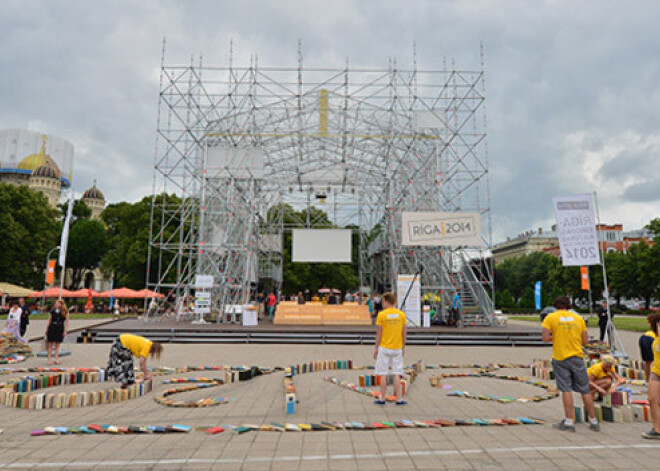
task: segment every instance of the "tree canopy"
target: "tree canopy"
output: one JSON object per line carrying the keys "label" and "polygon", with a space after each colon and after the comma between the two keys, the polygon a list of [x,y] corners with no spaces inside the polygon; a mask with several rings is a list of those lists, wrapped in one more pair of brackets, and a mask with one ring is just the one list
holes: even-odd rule
{"label": "tree canopy", "polygon": [[[113,274],[116,286],[125,286],[137,289],[143,288],[146,284],[146,273],[148,254],[151,207],[152,197],[146,197],[136,203],[121,202],[107,206],[101,216],[108,229],[108,250],[102,261],[102,270],[109,276]],[[174,195],[159,195],[160,199],[174,207],[180,205],[181,199]],[[154,214],[154,232],[159,235],[161,228],[161,208],[157,207]],[[169,232],[163,235],[164,240],[169,240],[178,225],[171,223],[164,229]],[[158,255],[151,259],[151,271],[155,273],[157,269]],[[164,253],[163,264],[167,265],[172,256]],[[170,273],[168,281],[173,282],[176,274]],[[176,216],[168,215],[172,220],[176,220]]]}
{"label": "tree canopy", "polygon": [[[496,298],[498,307],[534,307],[533,288],[536,281],[543,281],[543,306],[548,305],[556,295],[567,295],[574,299],[586,299],[589,293],[581,288],[581,281],[579,267],[569,266],[562,266],[560,258],[539,252],[505,260],[496,266]],[[655,219],[646,226],[655,233],[654,244],[649,244],[644,241],[631,245],[626,253],[612,252],[604,254],[608,278],[608,288],[610,295],[618,299],[625,298],[644,298],[646,310],[650,307],[651,299],[660,295],[660,219]],[[602,265],[590,267],[589,274],[592,291],[596,300],[604,290]]]}
{"label": "tree canopy", "polygon": [[36,289],[42,289],[44,280],[45,258],[48,252],[59,243],[59,229],[58,217],[59,212],[50,206],[48,200],[41,192],[33,190],[25,186],[16,186],[8,184],[0,184],[0,225],[2,232],[0,239],[0,279],[9,282]]}

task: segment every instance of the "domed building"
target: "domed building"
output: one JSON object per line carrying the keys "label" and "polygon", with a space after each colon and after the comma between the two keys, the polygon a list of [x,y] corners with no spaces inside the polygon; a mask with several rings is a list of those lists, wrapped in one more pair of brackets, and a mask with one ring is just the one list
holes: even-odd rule
{"label": "domed building", "polygon": [[56,207],[60,200],[62,187],[61,174],[53,162],[48,162],[36,168],[31,174],[28,180],[28,186],[33,189],[42,192],[48,199],[51,206]]}
{"label": "domed building", "polygon": [[81,199],[89,208],[92,214],[92,218],[99,218],[101,213],[105,207],[106,200],[102,192],[97,188],[96,183],[94,179],[93,186],[85,191]]}
{"label": "domed building", "polygon": [[[0,183],[27,186],[35,190],[40,191],[46,196],[51,206],[56,207],[61,202],[63,190],[71,188],[74,149],[71,143],[59,137],[22,129],[5,129],[0,131]],[[84,193],[82,199],[92,211],[92,217],[98,218],[106,203],[104,195],[97,187],[95,180],[93,186]]]}
{"label": "domed building", "polygon": [[[52,206],[56,207],[60,202],[62,190],[70,188],[71,171],[67,178],[63,176],[60,167],[47,151],[48,136],[24,130],[2,130],[0,134],[0,183],[5,183],[24,186],[40,191],[45,195]],[[57,144],[56,152],[67,157],[63,161],[65,165],[69,166],[72,159],[73,149],[70,143],[59,138],[54,138]],[[40,139],[40,149],[33,153],[29,152]]]}

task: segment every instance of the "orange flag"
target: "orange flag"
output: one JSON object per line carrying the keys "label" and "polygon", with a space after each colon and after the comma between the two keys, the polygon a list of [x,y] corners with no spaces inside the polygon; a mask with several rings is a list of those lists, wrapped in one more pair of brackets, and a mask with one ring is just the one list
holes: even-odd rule
{"label": "orange flag", "polygon": [[589,290],[590,288],[590,284],[588,267],[584,266],[582,266],[581,268],[580,266],[581,284],[581,289],[584,290]]}
{"label": "orange flag", "polygon": [[46,283],[47,285],[51,285],[54,281],[55,273],[56,260],[50,260],[48,261],[47,272]]}

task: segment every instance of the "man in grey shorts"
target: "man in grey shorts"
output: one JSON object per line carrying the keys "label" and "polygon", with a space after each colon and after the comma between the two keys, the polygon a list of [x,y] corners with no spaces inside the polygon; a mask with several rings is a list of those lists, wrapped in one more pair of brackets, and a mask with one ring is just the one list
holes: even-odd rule
{"label": "man in grey shorts", "polygon": [[571,303],[567,297],[561,296],[556,298],[554,305],[557,311],[547,315],[542,324],[543,329],[542,334],[543,341],[553,343],[553,356],[552,363],[558,390],[561,392],[565,415],[565,419],[553,426],[561,430],[575,431],[573,391],[581,394],[590,420],[590,429],[594,431],[600,431],[600,426],[595,416],[594,404],[589,388],[589,380],[582,347],[588,340],[586,325],[583,318],[578,314],[568,311]]}

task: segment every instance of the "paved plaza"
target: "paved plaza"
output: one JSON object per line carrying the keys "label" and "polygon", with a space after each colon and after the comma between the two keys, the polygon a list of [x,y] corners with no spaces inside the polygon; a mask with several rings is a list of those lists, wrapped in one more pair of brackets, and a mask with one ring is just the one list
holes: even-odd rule
{"label": "paved plaza", "polygon": [[[202,375],[213,378],[213,372],[155,376],[154,391],[145,397],[116,404],[57,410],[21,410],[0,406],[0,469],[237,469],[252,470],[337,469],[344,470],[427,469],[595,469],[659,469],[660,443],[643,440],[640,435],[650,424],[603,424],[601,433],[591,432],[585,424],[578,424],[576,433],[558,432],[549,425],[562,417],[560,399],[524,404],[506,404],[445,396],[448,390],[431,388],[428,378],[439,370],[427,370],[409,389],[407,406],[376,406],[370,398],[322,381],[325,374],[357,382],[358,371],[342,370],[296,376],[299,403],[293,416],[285,415],[282,371],[251,380],[173,396],[177,399],[228,396],[237,399],[231,403],[208,408],[170,408],[157,404],[152,398],[169,386],[161,383],[166,378]],[[521,416],[547,419],[547,425],[392,429],[371,431],[275,432],[222,433],[210,436],[196,430],[188,434],[29,436],[31,430],[52,426],[76,427],[92,423],[123,425],[149,425],[182,424],[194,427],[282,422],[361,421],[366,422],[433,419],[494,418]],[[168,345],[157,366],[246,365],[279,366],[325,359],[352,359],[355,365],[373,365],[372,346],[272,345]],[[429,365],[480,363],[528,363],[537,358],[550,358],[551,348],[457,347],[412,347],[406,349],[406,362],[422,359]],[[532,385],[487,378],[449,378],[443,383],[476,394],[507,396],[529,396],[543,392]],[[110,347],[106,344],[70,344],[72,355],[62,358],[64,367],[105,366]],[[99,389],[91,384],[53,388],[53,392]],[[635,334],[623,333],[630,354],[636,359]],[[31,358],[19,366],[45,366],[43,358]],[[530,376],[529,370],[503,369],[498,373]],[[17,375],[0,375],[1,382]]]}

